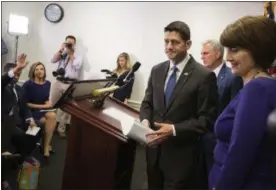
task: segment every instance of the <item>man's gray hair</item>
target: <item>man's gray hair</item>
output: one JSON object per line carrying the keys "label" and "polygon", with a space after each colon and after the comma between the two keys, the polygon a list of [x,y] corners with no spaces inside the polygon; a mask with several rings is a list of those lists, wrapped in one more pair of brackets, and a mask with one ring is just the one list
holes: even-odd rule
{"label": "man's gray hair", "polygon": [[203,45],[208,44],[210,44],[214,50],[218,50],[221,54],[221,58],[223,58],[224,54],[224,48],[218,40],[212,39],[210,39],[205,41],[204,40]]}

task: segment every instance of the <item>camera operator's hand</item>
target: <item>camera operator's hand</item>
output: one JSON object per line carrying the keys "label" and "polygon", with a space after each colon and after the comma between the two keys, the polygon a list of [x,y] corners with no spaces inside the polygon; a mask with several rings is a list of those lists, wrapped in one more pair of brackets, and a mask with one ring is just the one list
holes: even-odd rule
{"label": "camera operator's hand", "polygon": [[67,49],[67,52],[70,60],[73,61],[74,59],[74,50],[72,49]]}
{"label": "camera operator's hand", "polygon": [[64,44],[63,42],[59,51],[62,52],[63,52],[66,47],[66,43],[64,41]]}

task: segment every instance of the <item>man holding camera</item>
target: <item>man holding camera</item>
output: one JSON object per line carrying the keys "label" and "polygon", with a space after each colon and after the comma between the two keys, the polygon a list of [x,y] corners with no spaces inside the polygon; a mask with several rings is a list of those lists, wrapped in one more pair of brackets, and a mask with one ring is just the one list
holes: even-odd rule
{"label": "man holding camera", "polygon": [[[75,53],[76,38],[73,36],[69,35],[65,38],[65,42],[61,45],[61,47],[59,50],[54,56],[51,61],[53,63],[58,63],[58,67],[57,67],[56,71],[53,72],[54,77],[56,77],[56,81],[52,83],[50,93],[50,99],[53,105],[55,105],[59,99],[73,81],[77,81],[80,75],[80,71],[82,66],[82,59],[80,56],[76,56]],[[58,108],[57,117],[57,121],[59,122],[59,126],[57,128],[58,132],[61,137],[65,137],[66,135],[65,130],[66,132],[66,124],[70,124],[70,115],[66,113],[59,109]]]}

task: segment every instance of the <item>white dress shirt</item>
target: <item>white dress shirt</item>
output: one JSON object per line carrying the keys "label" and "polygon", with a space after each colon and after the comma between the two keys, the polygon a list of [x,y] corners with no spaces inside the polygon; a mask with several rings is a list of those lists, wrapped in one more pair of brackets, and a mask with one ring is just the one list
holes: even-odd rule
{"label": "white dress shirt", "polygon": [[184,59],[184,60],[179,63],[180,64],[175,65],[172,60],[170,60],[170,68],[169,68],[167,76],[165,82],[164,89],[164,93],[167,86],[168,81],[170,77],[173,73],[173,67],[176,66],[177,69],[178,69],[176,75],[176,84],[178,80],[179,79],[181,74],[190,58],[190,56],[188,53],[187,55]]}
{"label": "white dress shirt", "polygon": [[[11,79],[12,78],[14,77],[14,73],[11,69],[8,73],[8,75]],[[15,87],[13,87],[13,91],[16,97],[18,103],[18,97]]]}
{"label": "white dress shirt", "polygon": [[[65,69],[65,76],[64,76],[65,78],[76,79],[78,80],[80,76],[80,70],[82,66],[83,61],[81,57],[81,56],[74,55],[74,60],[70,62],[70,61],[68,62],[68,60],[69,58],[69,56],[66,56],[66,58],[58,61],[57,63],[60,64],[60,68],[66,68]],[[69,62],[68,63],[67,66],[66,65],[66,63]]]}
{"label": "white dress shirt", "polygon": [[213,71],[215,74],[217,78],[219,74],[219,73],[222,68],[224,63],[221,64],[215,69]]}

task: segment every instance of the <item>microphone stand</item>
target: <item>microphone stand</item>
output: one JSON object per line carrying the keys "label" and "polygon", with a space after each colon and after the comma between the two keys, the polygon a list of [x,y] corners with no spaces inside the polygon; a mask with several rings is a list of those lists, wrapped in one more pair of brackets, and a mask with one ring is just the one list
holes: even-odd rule
{"label": "microphone stand", "polygon": [[[109,87],[116,83],[117,81],[113,81],[115,82],[108,82],[104,87],[104,88]],[[118,78],[116,79],[118,80]]]}

